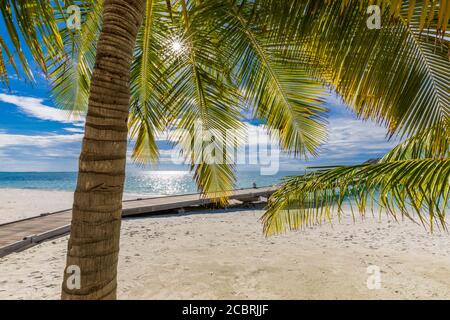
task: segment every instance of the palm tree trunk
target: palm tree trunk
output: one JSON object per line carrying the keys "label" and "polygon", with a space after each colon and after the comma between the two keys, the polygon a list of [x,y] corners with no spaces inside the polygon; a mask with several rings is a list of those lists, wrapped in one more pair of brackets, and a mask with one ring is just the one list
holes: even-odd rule
{"label": "palm tree trunk", "polygon": [[[62,287],[62,299],[116,299],[117,273],[123,192],[126,160],[128,128],[127,124],[129,109],[130,91],[129,87],[130,67],[137,34],[143,19],[146,0],[105,0],[103,15],[103,27],[97,47],[96,64],[93,71],[84,136],[80,158],[78,179],[74,199],[70,238],[68,245],[67,260]],[[79,287],[73,277],[78,275],[77,270],[79,270],[80,283]]]}

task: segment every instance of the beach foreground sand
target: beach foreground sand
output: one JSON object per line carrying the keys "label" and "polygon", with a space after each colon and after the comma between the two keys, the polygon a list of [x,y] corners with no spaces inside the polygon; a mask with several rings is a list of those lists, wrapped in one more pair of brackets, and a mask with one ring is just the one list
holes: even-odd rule
{"label": "beach foreground sand", "polygon": [[[263,211],[259,210],[230,209],[226,210],[188,212],[180,216],[149,217],[124,220],[120,255],[118,296],[122,299],[387,299],[450,299],[450,236],[445,233],[430,234],[421,227],[407,221],[398,223],[384,217],[381,222],[372,218],[354,222],[349,214],[333,227],[326,225],[267,239],[263,236],[259,219]],[[63,237],[0,259],[0,299],[58,299],[68,237]],[[381,271],[381,288],[377,290],[367,289],[368,266],[378,266]]]}

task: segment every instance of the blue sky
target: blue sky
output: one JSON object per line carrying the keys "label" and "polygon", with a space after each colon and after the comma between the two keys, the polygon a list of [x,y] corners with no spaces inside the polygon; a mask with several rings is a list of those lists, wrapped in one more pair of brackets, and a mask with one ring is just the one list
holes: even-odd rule
{"label": "blue sky", "polygon": [[[49,83],[36,67],[33,67],[36,83],[31,83],[11,74],[9,88],[0,86],[0,171],[8,172],[55,171],[76,171],[83,131],[83,121],[79,119],[74,119],[66,112],[55,108],[51,98]],[[386,141],[386,129],[369,122],[363,122],[357,119],[334,97],[330,97],[326,103],[330,110],[329,119],[329,140],[322,148],[320,156],[307,162],[298,160],[282,154],[280,160],[280,170],[285,171],[303,170],[305,166],[344,164],[355,164],[363,162],[370,158],[380,157],[395,145],[395,141]],[[181,170],[186,168],[173,164],[170,157],[171,145],[162,139],[158,144],[161,150],[161,161],[156,170]],[[130,158],[128,170],[146,170],[151,169],[135,166]],[[0,18],[0,35],[8,42],[3,23]],[[244,166],[241,170],[258,170],[257,166]],[[258,121],[249,121],[249,126],[258,126]]]}

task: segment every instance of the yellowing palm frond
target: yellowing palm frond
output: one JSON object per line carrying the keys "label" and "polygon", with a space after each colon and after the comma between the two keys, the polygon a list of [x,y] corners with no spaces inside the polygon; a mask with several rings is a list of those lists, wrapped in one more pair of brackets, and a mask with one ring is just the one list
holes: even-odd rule
{"label": "yellowing palm frond", "polygon": [[[335,89],[362,118],[371,118],[388,125],[392,134],[399,133],[410,137],[431,127],[436,128],[433,140],[434,154],[445,147],[444,131],[448,128],[449,104],[448,41],[448,1],[377,1],[384,8],[381,30],[368,30],[366,8],[375,1],[338,0],[321,0],[193,1],[189,0],[171,1],[156,0],[147,2],[146,20],[139,34],[131,71],[130,134],[135,140],[133,156],[138,162],[156,161],[158,155],[156,137],[161,129],[178,127],[192,132],[199,118],[205,128],[220,132],[241,126],[241,110],[250,109],[273,133],[278,132],[282,147],[298,156],[316,155],[318,148],[326,138],[322,83]],[[56,44],[49,64],[54,85],[53,94],[58,105],[73,110],[84,110],[87,102],[97,40],[101,25],[102,1],[64,1],[65,6],[76,2],[82,9],[82,30],[73,32],[64,27],[65,12],[59,7],[33,8],[34,12],[42,12],[42,17],[48,17],[51,8],[61,29],[56,31],[49,27],[45,33],[60,32],[65,51],[59,52]],[[234,186],[234,166],[204,163],[192,154],[189,155],[198,185],[205,192],[228,190]],[[172,37],[185,41],[185,51],[175,59],[166,53]],[[23,14],[23,33],[27,31],[36,15]],[[12,55],[0,39],[2,61],[12,60]],[[409,153],[413,152],[410,146],[397,147],[398,155]],[[177,141],[186,146],[186,136]],[[7,69],[4,61],[0,66],[0,72]],[[24,3],[11,0],[8,3]]]}

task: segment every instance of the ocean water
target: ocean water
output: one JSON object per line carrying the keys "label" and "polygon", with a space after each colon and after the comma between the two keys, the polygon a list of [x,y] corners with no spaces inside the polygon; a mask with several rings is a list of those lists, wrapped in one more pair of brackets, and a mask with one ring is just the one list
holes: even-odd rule
{"label": "ocean water", "polygon": [[[159,195],[169,195],[190,193],[197,192],[197,188],[194,181],[191,173],[187,171],[143,171],[141,172],[131,172],[127,173],[125,185],[125,192],[129,193],[152,196]],[[77,173],[73,172],[0,172],[0,188],[38,189],[45,190],[74,191],[76,186]],[[299,175],[301,172],[280,172],[276,175],[267,176],[263,176],[258,172],[243,171],[237,173],[237,179],[236,188],[248,188],[252,187],[254,182],[259,187],[277,184],[285,176]]]}

